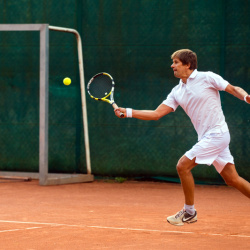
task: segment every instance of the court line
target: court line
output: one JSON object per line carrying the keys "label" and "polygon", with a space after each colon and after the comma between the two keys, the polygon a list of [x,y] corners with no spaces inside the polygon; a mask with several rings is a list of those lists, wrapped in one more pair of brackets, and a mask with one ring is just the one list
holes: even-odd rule
{"label": "court line", "polygon": [[121,230],[138,231],[150,232],[171,233],[189,234],[195,234],[195,232],[178,231],[163,230],[151,229],[146,229],[130,228],[125,228],[113,227],[97,226],[86,226],[89,228],[93,228],[106,229]]}
{"label": "court line", "polygon": [[[226,234],[206,233],[193,232],[185,231],[164,230],[151,229],[135,228],[117,227],[97,226],[79,225],[75,225],[56,223],[34,222],[13,221],[4,220],[0,220],[0,223],[7,223],[26,224],[42,225],[55,226],[66,226],[70,227],[87,228],[107,229],[114,230],[120,230],[148,232],[170,233],[187,234],[196,234],[208,236],[213,236],[230,237],[249,238],[250,238],[250,235],[239,235],[233,234],[235,235]],[[13,230],[17,231],[19,229],[13,229]],[[34,227],[30,229],[34,229],[37,227]],[[5,230],[3,231],[7,231],[9,230]]]}
{"label": "court line", "polygon": [[25,224],[31,224],[46,225],[53,225],[57,226],[55,225],[61,226],[68,225],[66,224],[51,223],[35,222],[30,222],[24,221],[26,222],[22,221],[14,221],[4,220],[0,220],[0,222],[6,223],[10,223]]}
{"label": "court line", "polygon": [[27,228],[17,229],[1,230],[0,233],[9,232],[19,231],[26,230],[39,229],[42,227],[31,227]]}

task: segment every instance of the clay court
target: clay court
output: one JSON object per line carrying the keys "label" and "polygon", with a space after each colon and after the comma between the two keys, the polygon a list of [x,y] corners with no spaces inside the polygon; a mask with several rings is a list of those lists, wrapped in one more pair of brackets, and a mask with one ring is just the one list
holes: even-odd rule
{"label": "clay court", "polygon": [[165,217],[179,211],[183,204],[183,197],[180,184],[155,182],[141,182],[129,181],[122,183],[99,181],[95,181],[91,183],[73,184],[57,186],[39,186],[38,181],[34,180],[29,182],[0,180],[1,199],[0,220],[0,235],[1,249],[7,250],[24,249],[110,249],[239,249],[250,249],[250,219],[249,215],[250,205],[249,200],[232,188],[224,186],[196,186],[196,208],[198,212],[198,223],[190,224],[179,227],[168,224]]}

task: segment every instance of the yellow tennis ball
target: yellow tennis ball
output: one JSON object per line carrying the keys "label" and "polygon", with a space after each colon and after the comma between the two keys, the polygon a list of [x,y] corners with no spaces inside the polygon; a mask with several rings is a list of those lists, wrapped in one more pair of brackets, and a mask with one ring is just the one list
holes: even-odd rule
{"label": "yellow tennis ball", "polygon": [[64,85],[70,85],[71,83],[71,79],[67,77],[66,78],[65,77],[63,81]]}

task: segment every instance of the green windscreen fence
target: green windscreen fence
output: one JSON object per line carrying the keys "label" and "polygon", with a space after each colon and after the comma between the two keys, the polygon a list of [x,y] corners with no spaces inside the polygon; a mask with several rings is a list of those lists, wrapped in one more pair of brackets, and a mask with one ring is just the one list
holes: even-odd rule
{"label": "green windscreen fence", "polygon": [[[198,57],[198,71],[212,71],[220,75],[234,85],[238,85],[250,93],[250,70],[249,64],[250,52],[250,1],[244,0],[214,1],[194,1],[109,0],[27,1],[26,1],[1,1],[0,8],[4,11],[0,18],[0,23],[47,23],[51,25],[76,29],[82,37],[85,76],[86,82],[98,72],[107,72],[112,75],[116,83],[115,98],[118,105],[138,109],[155,109],[165,98],[178,81],[173,75],[170,56],[175,50],[188,48],[196,52]],[[133,119],[119,119],[115,116],[111,105],[101,102],[97,102],[87,96],[88,123],[92,172],[95,176],[156,177],[175,180],[178,176],[175,167],[180,157],[196,143],[197,135],[190,120],[181,108],[157,121],[144,121]],[[28,32],[0,32],[0,142],[0,170],[37,172],[39,157],[39,32]],[[49,172],[86,173],[86,165],[77,49],[75,36],[71,34],[49,31]],[[250,160],[248,156],[250,151],[250,106],[225,92],[221,92],[222,107],[231,133],[230,149],[234,157],[239,175],[250,180]],[[222,183],[222,179],[212,166],[196,166],[193,171],[196,181]],[[64,77],[69,77],[73,80],[70,86],[63,85],[62,81]]]}

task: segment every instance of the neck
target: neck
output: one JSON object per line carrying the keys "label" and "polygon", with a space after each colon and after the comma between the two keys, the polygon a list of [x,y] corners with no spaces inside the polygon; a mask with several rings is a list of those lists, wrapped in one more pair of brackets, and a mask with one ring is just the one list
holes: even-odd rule
{"label": "neck", "polygon": [[188,70],[186,73],[181,79],[183,82],[184,83],[186,84],[187,80],[191,74],[192,74],[194,70]]}

